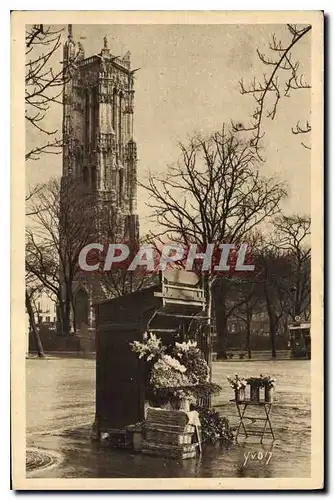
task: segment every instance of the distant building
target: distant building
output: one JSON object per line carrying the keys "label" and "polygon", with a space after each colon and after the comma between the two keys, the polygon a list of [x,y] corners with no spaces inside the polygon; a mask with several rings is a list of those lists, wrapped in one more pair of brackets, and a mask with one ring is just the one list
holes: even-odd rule
{"label": "distant building", "polygon": [[[47,324],[51,326],[55,326],[57,321],[57,314],[56,303],[52,300],[51,300],[49,296],[44,293],[36,300],[35,309],[36,309],[35,316],[35,320],[36,324]],[[26,312],[26,333],[29,329],[29,317]]]}

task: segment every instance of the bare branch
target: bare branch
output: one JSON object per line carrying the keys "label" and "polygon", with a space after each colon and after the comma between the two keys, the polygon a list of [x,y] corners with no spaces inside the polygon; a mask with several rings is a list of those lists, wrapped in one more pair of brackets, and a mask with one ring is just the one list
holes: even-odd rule
{"label": "bare branch", "polygon": [[[290,35],[290,41],[285,47],[280,40],[277,40],[276,35],[272,35],[272,40],[269,44],[269,50],[274,54],[272,58],[257,50],[258,57],[262,63],[270,69],[269,75],[264,74],[262,81],[254,79],[247,88],[242,79],[240,82],[240,91],[242,95],[252,95],[255,101],[255,108],[253,113],[251,122],[247,125],[232,122],[233,130],[237,132],[243,131],[252,132],[251,144],[257,152],[259,158],[262,159],[260,152],[260,142],[264,135],[264,119],[267,118],[274,120],[276,116],[279,103],[281,98],[290,96],[292,90],[309,89],[310,85],[306,82],[303,74],[299,75],[299,61],[293,61],[292,54],[293,50],[303,37],[313,29],[311,25],[304,26],[298,30],[298,26],[291,25],[287,25],[288,31]],[[279,73],[283,76],[282,80],[278,78]],[[311,130],[310,123],[308,131]]]}
{"label": "bare branch", "polygon": [[77,55],[66,63],[59,61],[59,51],[61,47],[63,30],[56,30],[47,25],[33,25],[26,28],[26,63],[25,86],[25,118],[29,125],[39,131],[42,136],[53,137],[46,142],[35,146],[29,151],[27,151],[25,156],[26,160],[38,160],[42,154],[61,154],[61,149],[62,141],[56,137],[58,129],[50,129],[46,121],[47,116],[52,104],[62,104],[63,85],[71,78],[72,73],[71,69],[76,66]]}

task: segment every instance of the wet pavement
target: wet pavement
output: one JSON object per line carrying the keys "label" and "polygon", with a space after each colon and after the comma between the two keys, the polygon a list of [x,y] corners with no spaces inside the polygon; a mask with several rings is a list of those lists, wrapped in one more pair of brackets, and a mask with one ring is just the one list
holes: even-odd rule
{"label": "wet pavement", "polygon": [[[27,477],[70,478],[179,477],[310,477],[310,444],[311,434],[310,417],[310,362],[305,360],[251,361],[234,361],[216,362],[213,366],[213,379],[223,387],[223,392],[213,401],[220,413],[229,418],[231,425],[235,426],[239,422],[235,405],[228,401],[234,396],[225,376],[237,373],[242,376],[269,374],[278,379],[271,419],[276,438],[274,443],[267,437],[261,446],[257,437],[242,438],[228,450],[217,445],[205,446],[201,457],[181,462],[134,453],[124,450],[111,449],[90,440],[91,426],[94,418],[95,378],[95,361],[90,359],[68,358],[41,359],[27,359],[27,456],[28,460]],[[252,414],[260,410],[252,408]]]}

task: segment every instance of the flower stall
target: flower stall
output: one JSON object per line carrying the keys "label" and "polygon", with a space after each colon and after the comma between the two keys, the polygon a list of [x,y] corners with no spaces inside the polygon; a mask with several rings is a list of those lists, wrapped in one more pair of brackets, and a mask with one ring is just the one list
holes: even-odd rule
{"label": "flower stall", "polygon": [[224,441],[231,433],[229,429],[228,422],[213,411],[207,411],[199,405],[200,401],[205,400],[211,395],[220,392],[221,387],[210,381],[210,369],[195,341],[190,339],[182,342],[173,341],[166,344],[152,332],[146,332],[142,341],[134,341],[131,345],[133,350],[146,366],[146,380],[147,410],[142,432],[143,437],[141,445],[141,452],[167,457],[182,458],[192,458],[196,455],[197,447],[201,450],[202,434],[202,423],[204,440],[214,441],[219,440]]}
{"label": "flower stall", "polygon": [[[119,446],[130,446],[133,432],[138,434],[138,425],[129,433],[128,428],[145,420],[146,407],[163,408],[168,404],[170,408],[183,408],[187,409],[192,399],[201,397],[201,390],[208,394],[208,370],[199,354],[200,349],[188,340],[189,333],[196,330],[196,325],[205,325],[204,292],[200,287],[198,277],[193,273],[175,270],[170,274],[165,274],[159,284],[119,297],[96,304],[96,406],[94,432],[97,439],[107,435],[110,443]],[[193,369],[196,375],[190,374]]]}

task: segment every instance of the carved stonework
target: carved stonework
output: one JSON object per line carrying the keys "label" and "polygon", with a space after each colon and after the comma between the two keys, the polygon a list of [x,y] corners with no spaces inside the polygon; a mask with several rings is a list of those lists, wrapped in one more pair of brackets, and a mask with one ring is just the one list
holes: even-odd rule
{"label": "carved stonework", "polygon": [[73,105],[74,110],[76,111],[83,112],[84,108],[84,106],[81,101],[75,101]]}
{"label": "carved stonework", "polygon": [[[67,42],[66,51],[68,58],[74,50],[78,57],[77,68],[71,81],[65,84],[64,94],[63,153],[63,172],[82,180],[89,178],[88,186],[107,207],[113,206],[119,210],[120,226],[125,220],[126,214],[133,214],[136,200],[136,188],[135,184],[137,159],[136,144],[132,141],[132,118],[128,115],[134,113],[133,99],[134,93],[133,87],[134,81],[130,68],[130,51],[122,57],[114,57],[105,40],[98,55],[86,57],[82,46],[72,38]],[[120,168],[124,173],[119,176]],[[94,182],[92,177],[94,170]]]}
{"label": "carved stonework", "polygon": [[99,97],[99,102],[102,103],[107,103],[111,104],[113,101],[113,96],[110,94],[100,94]]}

